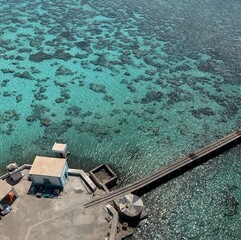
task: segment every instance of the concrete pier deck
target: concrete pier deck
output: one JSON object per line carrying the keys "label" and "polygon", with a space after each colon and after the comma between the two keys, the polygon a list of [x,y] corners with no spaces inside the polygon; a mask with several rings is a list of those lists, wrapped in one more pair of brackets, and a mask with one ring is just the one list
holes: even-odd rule
{"label": "concrete pier deck", "polygon": [[0,220],[0,240],[28,240],[32,239],[39,240],[51,240],[53,239],[64,240],[68,239],[75,240],[79,239],[84,240],[96,239],[94,240],[103,240],[109,230],[109,223],[105,220],[106,214],[102,205],[88,209],[84,209],[84,204],[92,199],[92,195],[87,193],[79,177],[74,177],[70,176],[62,194],[57,198],[36,198],[36,196],[27,194],[31,186],[31,182],[27,180],[28,170],[24,170],[22,171],[25,175],[22,180],[13,186],[19,195],[19,196],[12,205],[12,211]]}

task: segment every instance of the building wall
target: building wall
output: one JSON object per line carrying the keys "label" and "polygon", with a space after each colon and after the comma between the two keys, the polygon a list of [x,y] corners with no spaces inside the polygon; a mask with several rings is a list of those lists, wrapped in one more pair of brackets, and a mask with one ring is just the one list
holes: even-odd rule
{"label": "building wall", "polygon": [[67,161],[66,163],[63,170],[61,174],[61,176],[60,180],[62,184],[62,186],[64,186],[67,180],[68,176],[68,166]]}
{"label": "building wall", "polygon": [[30,175],[31,178],[34,184],[44,184],[44,179],[48,179],[51,185],[56,186],[63,187],[63,185],[60,179],[61,178],[56,177],[52,177],[37,175]]}

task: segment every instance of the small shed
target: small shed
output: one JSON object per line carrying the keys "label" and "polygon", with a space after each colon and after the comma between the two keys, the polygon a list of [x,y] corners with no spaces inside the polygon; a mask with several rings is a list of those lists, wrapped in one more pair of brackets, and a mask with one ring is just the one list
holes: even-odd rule
{"label": "small shed", "polygon": [[20,172],[22,171],[16,170],[12,172],[11,173],[11,179],[14,181],[18,181],[25,175]]}
{"label": "small shed", "polygon": [[9,184],[5,181],[4,180],[0,180],[0,210],[4,210],[4,205],[11,205],[15,200],[18,196],[18,195],[15,189]]}
{"label": "small shed", "polygon": [[39,185],[44,185],[52,187],[58,187],[63,188],[68,178],[68,166],[67,162],[65,158],[55,158],[39,156],[36,156],[36,157],[29,172],[29,176],[34,184]]}
{"label": "small shed", "polygon": [[68,158],[67,157],[69,153],[67,149],[67,144],[57,143],[55,142],[52,148],[52,151],[58,153],[60,157],[64,158]]}

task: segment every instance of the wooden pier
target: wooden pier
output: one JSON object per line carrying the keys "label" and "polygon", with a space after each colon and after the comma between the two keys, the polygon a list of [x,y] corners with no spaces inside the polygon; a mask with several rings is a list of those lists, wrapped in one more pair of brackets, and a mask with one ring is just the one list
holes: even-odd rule
{"label": "wooden pier", "polygon": [[160,181],[164,182],[175,176],[179,175],[184,172],[207,160],[234,145],[236,145],[241,138],[241,129],[237,131],[230,134],[211,144],[192,153],[187,156],[180,159],[173,163],[146,177],[131,184],[125,186],[107,194],[99,198],[94,199],[86,204],[85,203],[85,208],[87,208],[100,203],[112,201],[112,200],[128,193],[138,193],[139,191],[146,192],[154,187],[151,186]]}

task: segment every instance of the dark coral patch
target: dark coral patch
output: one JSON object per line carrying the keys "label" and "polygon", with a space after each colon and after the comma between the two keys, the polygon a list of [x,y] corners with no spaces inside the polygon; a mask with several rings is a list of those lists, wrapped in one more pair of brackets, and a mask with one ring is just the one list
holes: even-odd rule
{"label": "dark coral patch", "polygon": [[148,103],[155,101],[159,102],[162,98],[163,97],[163,93],[162,93],[159,91],[150,91],[146,93],[145,98],[144,96],[141,100],[141,103],[145,104]]}
{"label": "dark coral patch", "polygon": [[81,108],[77,106],[75,106],[67,108],[66,112],[65,110],[65,115],[68,116],[75,116],[75,117],[80,115],[81,109]]}
{"label": "dark coral patch", "polygon": [[55,74],[56,76],[63,75],[63,76],[68,75],[72,75],[75,73],[70,70],[70,69],[63,66],[60,66],[57,70]]}
{"label": "dark coral patch", "polygon": [[19,73],[19,72],[16,73],[12,76],[20,78],[33,80],[34,79],[28,71],[24,71],[23,73]]}
{"label": "dark coral patch", "polygon": [[60,36],[62,37],[70,40],[73,39],[72,33],[69,31],[65,31],[61,33]]}
{"label": "dark coral patch", "polygon": [[53,55],[54,58],[61,59],[65,61],[70,60],[72,57],[73,56],[69,53],[67,53],[62,50],[56,50],[54,54]]}
{"label": "dark coral patch", "polygon": [[100,93],[104,93],[105,94],[106,93],[106,89],[105,85],[101,84],[99,84],[91,83],[89,86],[90,89],[95,92]]}
{"label": "dark coral patch", "polygon": [[86,40],[82,41],[80,41],[75,43],[75,45],[83,50],[87,50],[90,46],[90,41]]}
{"label": "dark coral patch", "polygon": [[197,118],[200,119],[201,119],[203,115],[207,116],[211,116],[215,115],[215,111],[214,113],[213,110],[211,108],[207,107],[205,108],[203,108],[191,110],[192,115]]}
{"label": "dark coral patch", "polygon": [[53,55],[45,53],[46,52],[39,51],[41,52],[39,52],[35,54],[31,54],[29,58],[30,60],[36,62],[40,62],[46,60],[52,59],[53,57]]}

